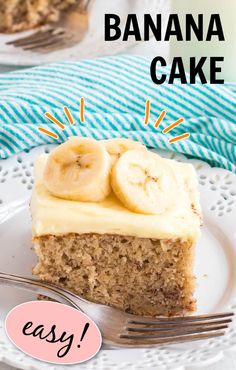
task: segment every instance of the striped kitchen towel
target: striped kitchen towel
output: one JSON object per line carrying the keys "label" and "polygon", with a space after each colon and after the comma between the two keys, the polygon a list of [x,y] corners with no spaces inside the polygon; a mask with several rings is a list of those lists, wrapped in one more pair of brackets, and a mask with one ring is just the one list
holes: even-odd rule
{"label": "striped kitchen towel", "polygon": [[[150,60],[144,57],[126,56],[102,58],[77,62],[67,62],[43,66],[0,75],[0,158],[4,159],[23,150],[29,149],[38,145],[65,141],[68,136],[75,135],[91,136],[98,139],[116,137],[126,137],[141,141],[148,146],[183,153],[189,156],[202,159],[214,166],[226,168],[236,173],[236,84],[214,85],[188,84],[183,86],[179,83],[156,85],[152,82],[150,75]],[[161,131],[180,117],[184,117],[185,121],[173,130],[165,135]],[[48,120],[44,115],[47,110],[65,125],[64,131]],[[151,108],[148,126],[144,125],[145,103],[148,98],[151,102]],[[187,132],[191,135],[188,139],[170,144],[169,139]],[[69,124],[63,112],[64,105],[69,108],[75,121],[74,125]],[[163,109],[167,110],[167,114],[157,130],[154,126],[155,121]],[[57,140],[38,131],[39,126],[51,130],[59,136]],[[80,121],[80,97],[85,98],[85,122]],[[170,71],[161,67],[160,72]]]}

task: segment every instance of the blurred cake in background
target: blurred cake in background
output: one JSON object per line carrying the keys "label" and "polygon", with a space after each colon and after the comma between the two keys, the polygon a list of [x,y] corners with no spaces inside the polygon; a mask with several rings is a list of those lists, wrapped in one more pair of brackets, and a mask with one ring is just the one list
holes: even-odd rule
{"label": "blurred cake in background", "polygon": [[74,4],[77,0],[0,0],[0,32],[10,33],[30,29],[35,27],[41,25],[51,22],[57,21],[60,15],[60,12],[66,10],[69,6]]}

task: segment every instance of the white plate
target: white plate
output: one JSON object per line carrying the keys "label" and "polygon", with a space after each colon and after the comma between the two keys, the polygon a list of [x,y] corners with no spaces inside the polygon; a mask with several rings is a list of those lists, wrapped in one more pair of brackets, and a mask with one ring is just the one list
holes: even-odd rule
{"label": "white plate", "polygon": [[[70,48],[53,52],[48,54],[42,54],[23,50],[6,44],[6,43],[28,35],[36,30],[8,35],[0,34],[0,64],[7,65],[30,66],[66,60],[73,61],[107,55],[112,55],[124,52],[129,47],[135,44],[134,37],[128,41],[124,42],[120,39],[116,41],[108,42],[104,42],[104,14],[113,13],[118,14],[121,19],[121,28],[124,29],[124,23],[128,13],[135,13],[140,15],[140,26],[143,23],[142,18],[145,13],[155,14],[161,12],[164,16],[164,22],[167,18],[170,0],[114,0],[110,1],[104,0],[94,0],[91,9],[90,20],[90,24],[88,33],[82,42]],[[158,42],[157,46],[155,46],[156,52],[161,51],[163,57],[167,57],[168,51],[168,43],[164,42]]]}
{"label": "white plate", "polygon": [[[194,164],[199,174],[201,197],[204,216],[204,226],[202,230],[202,236],[197,246],[196,263],[196,271],[198,286],[196,294],[198,302],[198,313],[205,313],[226,310],[236,310],[236,234],[235,230],[236,208],[236,176],[225,170],[210,167],[203,162],[187,159],[182,155],[171,153],[164,153],[168,157],[183,161],[188,161]],[[41,152],[50,150],[51,146],[44,146],[34,149],[28,153],[23,153],[0,163],[0,271],[31,276],[31,269],[35,261],[35,256],[31,248],[30,216],[28,204],[33,181],[32,172],[33,168],[32,163],[35,157]],[[228,351],[236,349],[236,324],[233,323],[229,331],[223,337],[202,342],[195,342],[184,345],[176,345],[154,349],[110,350],[103,350],[93,359],[86,363],[79,365],[80,369],[156,369],[183,369],[189,365],[205,365],[218,360]],[[4,319],[8,311],[17,304],[37,298],[33,294],[13,288],[0,287],[0,360],[18,368],[36,370],[53,370],[57,368],[63,370],[68,367],[51,365],[36,360],[19,351],[6,337],[4,331]],[[77,367],[71,365],[71,370]]]}

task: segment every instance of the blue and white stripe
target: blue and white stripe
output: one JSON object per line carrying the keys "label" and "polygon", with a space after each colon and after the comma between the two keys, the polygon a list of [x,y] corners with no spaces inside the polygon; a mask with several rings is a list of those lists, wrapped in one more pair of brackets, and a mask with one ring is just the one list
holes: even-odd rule
{"label": "blue and white stripe", "polygon": [[[38,67],[0,75],[0,158],[4,159],[23,150],[29,149],[38,145],[65,141],[68,136],[75,135],[91,136],[98,139],[122,136],[139,140],[152,147],[174,151],[205,160],[212,165],[226,168],[236,173],[236,85],[229,83],[222,85],[182,85],[178,82],[173,85],[164,84],[157,86],[151,81],[150,72],[150,60],[144,57],[126,56],[102,58],[77,62],[67,62]],[[77,123],[73,126],[67,123],[64,132],[44,117],[44,113],[48,111],[65,124],[67,122],[62,109],[65,105],[69,107],[74,118]],[[162,135],[162,129],[180,117],[185,117],[185,122],[166,135]],[[149,125],[144,126],[145,101],[151,98],[151,112]],[[192,133],[189,139],[171,144],[167,141],[172,137],[186,132]],[[163,109],[169,111],[158,130],[153,127],[155,120]],[[36,129],[40,126],[49,129],[58,135],[58,139],[54,139],[41,133]],[[81,96],[85,98],[85,122],[81,124],[79,108]],[[162,68],[160,72],[169,72],[168,68]]]}

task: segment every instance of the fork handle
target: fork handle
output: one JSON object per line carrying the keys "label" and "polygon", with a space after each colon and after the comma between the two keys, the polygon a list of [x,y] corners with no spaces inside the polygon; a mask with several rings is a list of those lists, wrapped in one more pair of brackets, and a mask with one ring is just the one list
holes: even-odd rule
{"label": "fork handle", "polygon": [[77,309],[80,309],[78,305],[72,300],[70,298],[65,292],[55,285],[50,283],[43,282],[35,279],[22,277],[17,275],[8,274],[0,272],[0,285],[10,286],[14,286],[26,290],[34,292],[34,293],[46,295],[48,297],[58,301],[65,304],[69,305]]}

